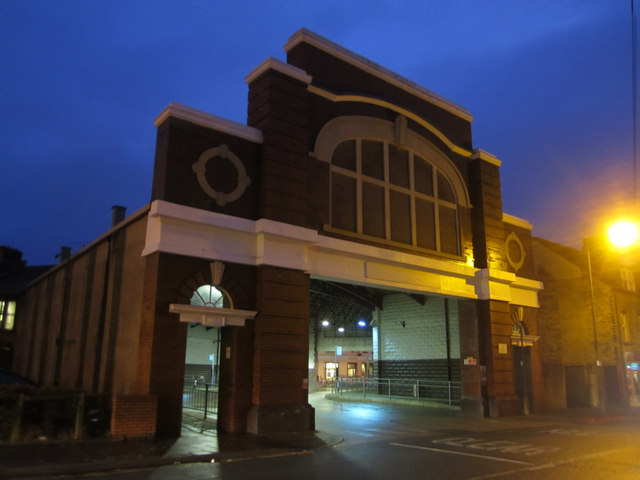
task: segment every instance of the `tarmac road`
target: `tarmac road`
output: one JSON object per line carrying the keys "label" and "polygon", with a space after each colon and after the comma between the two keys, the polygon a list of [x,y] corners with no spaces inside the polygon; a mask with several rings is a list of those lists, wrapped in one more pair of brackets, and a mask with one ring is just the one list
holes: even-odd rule
{"label": "tarmac road", "polygon": [[[335,403],[313,395],[310,402],[315,406],[318,429],[342,437],[343,441],[333,445],[306,450],[248,451],[241,455],[214,463],[191,463],[72,476],[77,479],[158,480],[232,479],[237,480],[329,479],[468,480],[511,479],[526,480],[638,480],[640,476],[640,416],[591,417],[588,412],[569,412],[571,416],[539,415],[493,419],[462,417],[448,410],[427,410],[416,407],[352,403]],[[72,478],[67,475],[52,478]]]}

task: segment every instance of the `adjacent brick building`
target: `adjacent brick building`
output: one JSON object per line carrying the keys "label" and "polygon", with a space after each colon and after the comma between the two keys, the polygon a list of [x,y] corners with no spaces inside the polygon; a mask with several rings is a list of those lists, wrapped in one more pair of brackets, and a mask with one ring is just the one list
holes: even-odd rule
{"label": "adjacent brick building", "polygon": [[[531,396],[530,406],[537,404],[540,394],[535,311],[541,283],[534,280],[530,253],[531,225],[502,212],[499,159],[473,146],[469,111],[305,29],[292,36],[285,46],[287,63],[269,57],[245,78],[249,86],[247,126],[178,104],[170,104],[156,120],[158,133],[151,202],[29,287],[18,325],[23,340],[16,358],[16,370],[42,383],[113,394],[115,413],[111,426],[113,435],[179,435],[188,322],[220,327],[219,429],[257,433],[314,429],[314,412],[308,401],[310,366],[310,319],[321,320],[313,307],[311,281],[345,285],[357,296],[361,288],[372,292],[379,343],[374,368],[392,375],[456,377],[462,385],[458,400],[463,413],[495,416],[521,413],[524,395]],[[220,304],[192,304],[193,293],[204,284],[214,286],[223,299]],[[144,406],[156,417],[133,425],[126,409],[139,411]],[[514,351],[527,358],[527,370],[514,369]],[[526,388],[517,391],[519,377]]]}
{"label": "adjacent brick building", "polygon": [[636,289],[637,259],[627,253],[622,255],[606,247],[604,239],[588,238],[583,249],[579,250],[535,237],[533,241],[536,276],[544,281],[545,289],[540,295],[539,325],[544,334],[540,340],[543,365],[545,407],[550,409],[592,406],[619,405],[640,406],[640,297]]}

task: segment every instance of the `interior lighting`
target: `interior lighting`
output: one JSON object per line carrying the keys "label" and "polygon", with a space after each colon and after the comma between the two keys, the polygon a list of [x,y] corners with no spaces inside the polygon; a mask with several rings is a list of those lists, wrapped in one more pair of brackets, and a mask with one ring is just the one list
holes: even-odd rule
{"label": "interior lighting", "polygon": [[344,327],[339,327],[338,330],[339,333],[344,333],[345,330]]}
{"label": "interior lighting", "polygon": [[323,320],[322,322],[322,326],[324,327],[328,327],[330,324],[331,323],[327,320]]}
{"label": "interior lighting", "polygon": [[364,327],[362,328],[366,327],[367,324],[366,321],[362,320],[359,320],[357,323],[357,325],[360,327]]}
{"label": "interior lighting", "polygon": [[618,248],[626,248],[636,244],[640,236],[638,226],[635,222],[627,220],[620,220],[610,226],[607,231],[608,238],[612,245]]}

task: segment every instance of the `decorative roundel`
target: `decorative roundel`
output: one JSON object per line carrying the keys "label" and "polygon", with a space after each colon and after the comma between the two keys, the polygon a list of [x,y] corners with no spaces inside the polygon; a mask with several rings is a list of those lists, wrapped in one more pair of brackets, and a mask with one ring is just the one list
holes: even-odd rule
{"label": "decorative roundel", "polygon": [[523,266],[526,254],[523,245],[521,241],[515,233],[511,232],[507,237],[505,241],[505,249],[508,262],[516,272]]}
{"label": "decorative roundel", "polygon": [[[237,155],[230,151],[227,145],[221,144],[220,146],[208,149],[201,154],[197,162],[193,164],[192,168],[197,177],[200,186],[207,195],[214,199],[219,206],[223,206],[240,198],[251,181],[247,174],[245,167]],[[206,177],[207,162],[215,157],[219,157],[229,160],[235,168],[237,172],[237,185],[234,191],[228,193],[217,191],[209,184]]]}

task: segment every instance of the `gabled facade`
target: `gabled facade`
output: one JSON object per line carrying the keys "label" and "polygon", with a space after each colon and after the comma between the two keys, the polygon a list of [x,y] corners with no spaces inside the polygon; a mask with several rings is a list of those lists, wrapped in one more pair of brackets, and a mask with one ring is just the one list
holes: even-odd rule
{"label": "gabled facade", "polygon": [[[524,351],[533,346],[514,336],[514,314],[521,320],[537,308],[541,282],[535,281],[529,252],[530,224],[502,213],[498,158],[473,147],[469,111],[303,28],[286,43],[287,63],[269,57],[248,75],[249,97],[247,126],[178,104],[170,104],[155,121],[158,131],[151,204],[70,259],[65,282],[74,282],[67,290],[55,283],[39,289],[41,295],[57,287],[69,314],[58,342],[41,340],[47,314],[36,308],[20,322],[37,338],[24,344],[19,372],[50,381],[53,375],[41,375],[52,358],[83,363],[91,356],[91,367],[68,381],[66,368],[57,369],[60,384],[76,384],[114,394],[113,434],[127,434],[129,413],[141,409],[157,411],[156,434],[179,435],[187,322],[222,326],[218,424],[221,430],[258,433],[314,429],[314,411],[308,402],[310,290],[311,279],[437,298],[438,305],[446,300],[458,333],[455,355],[461,383],[460,408],[468,414],[497,416],[521,413],[524,398],[515,389],[514,344]],[[190,305],[194,291],[204,285],[213,285],[225,299],[222,307]],[[527,396],[538,387],[529,371]],[[39,348],[40,367],[29,361]],[[96,350],[81,346],[94,341]]]}

